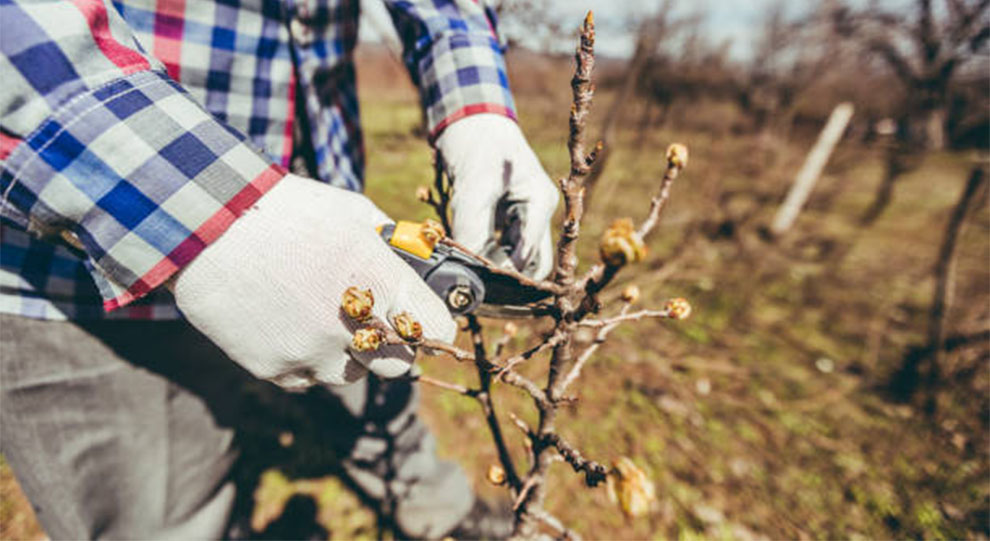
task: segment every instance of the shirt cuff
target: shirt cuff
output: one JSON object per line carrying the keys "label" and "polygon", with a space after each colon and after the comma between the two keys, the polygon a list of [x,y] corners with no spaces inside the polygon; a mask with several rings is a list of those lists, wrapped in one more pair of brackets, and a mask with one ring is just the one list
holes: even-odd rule
{"label": "shirt cuff", "polygon": [[153,71],[134,73],[74,98],[60,108],[10,153],[2,171],[5,200],[27,218],[29,230],[46,235],[69,232],[79,241],[88,258],[87,263],[109,311],[138,299],[166,281],[227,229],[229,225],[287,173],[257,150],[239,133],[216,120],[164,74]]}
{"label": "shirt cuff", "polygon": [[435,140],[446,126],[460,119],[474,114],[491,113],[500,114],[515,120],[516,116],[513,98],[511,94],[502,50],[495,36],[490,33],[457,33],[449,32],[440,35],[433,42],[429,54],[423,56],[419,63],[420,81],[430,140]]}

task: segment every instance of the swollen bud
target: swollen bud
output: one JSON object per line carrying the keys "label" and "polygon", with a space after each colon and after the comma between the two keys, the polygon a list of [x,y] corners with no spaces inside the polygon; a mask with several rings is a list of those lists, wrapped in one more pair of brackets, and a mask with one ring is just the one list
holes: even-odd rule
{"label": "swollen bud", "polygon": [[666,159],[669,166],[680,168],[682,169],[686,167],[688,163],[688,150],[685,145],[678,143],[674,143],[669,146],[666,153]]}
{"label": "swollen bud", "polygon": [[518,327],[515,323],[511,322],[506,322],[503,328],[503,333],[506,337],[511,338],[515,337],[518,332]]}
{"label": "swollen bud", "polygon": [[432,195],[430,189],[426,186],[419,186],[416,190],[416,198],[420,201],[425,203],[431,201]]}
{"label": "swollen bud", "polygon": [[355,351],[362,352],[375,351],[380,347],[384,339],[383,333],[380,329],[370,328],[365,328],[359,329],[353,334],[352,345]]}
{"label": "swollen bud", "polygon": [[613,470],[607,478],[607,485],[609,498],[616,503],[627,517],[633,518],[646,515],[656,500],[655,487],[653,483],[641,469],[627,457],[622,457],[613,464]]}
{"label": "swollen bud", "polygon": [[493,463],[488,469],[486,477],[489,482],[496,486],[504,484],[506,481],[506,473],[503,467]]}
{"label": "swollen bud", "polygon": [[371,290],[362,290],[353,286],[348,288],[344,292],[341,306],[344,312],[351,318],[358,321],[362,321],[370,317],[374,303],[374,297]]}
{"label": "swollen bud", "polygon": [[683,298],[674,298],[666,301],[663,308],[669,315],[670,318],[678,320],[688,318],[692,311],[692,308],[689,302]]}
{"label": "swollen bud", "polygon": [[423,332],[421,324],[417,321],[407,312],[403,312],[393,317],[393,325],[400,337],[408,341],[417,341],[423,338]]}
{"label": "swollen bud", "polygon": [[641,238],[635,231],[631,219],[627,218],[616,219],[602,236],[600,243],[600,254],[603,261],[610,266],[617,267],[642,260],[646,254],[646,248]]}
{"label": "swollen bud", "polygon": [[622,301],[630,304],[635,303],[639,299],[640,295],[640,291],[637,285],[628,285],[621,293],[621,297]]}

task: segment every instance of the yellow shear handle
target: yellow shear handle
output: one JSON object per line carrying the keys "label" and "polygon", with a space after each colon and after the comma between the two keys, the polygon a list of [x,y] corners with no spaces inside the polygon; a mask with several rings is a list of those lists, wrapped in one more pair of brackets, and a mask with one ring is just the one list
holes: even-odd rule
{"label": "yellow shear handle", "polygon": [[[388,244],[423,259],[429,259],[434,250],[434,243],[430,242],[422,233],[423,228],[423,224],[418,222],[404,221],[397,221]],[[383,226],[377,228],[380,235]]]}

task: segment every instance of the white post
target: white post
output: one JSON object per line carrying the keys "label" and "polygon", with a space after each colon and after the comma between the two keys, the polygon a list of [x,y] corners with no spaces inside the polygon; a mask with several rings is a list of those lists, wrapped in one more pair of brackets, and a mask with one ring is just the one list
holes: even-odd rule
{"label": "white post", "polygon": [[815,145],[808,155],[802,167],[798,173],[786,198],[777,213],[771,226],[771,230],[776,236],[785,232],[791,227],[811,193],[830,156],[845,130],[853,114],[854,108],[851,103],[845,102],[835,107],[819,137]]}

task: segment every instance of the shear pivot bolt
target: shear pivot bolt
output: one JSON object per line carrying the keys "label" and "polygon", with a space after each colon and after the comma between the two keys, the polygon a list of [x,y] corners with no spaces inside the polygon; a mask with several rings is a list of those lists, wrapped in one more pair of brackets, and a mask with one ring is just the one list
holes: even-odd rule
{"label": "shear pivot bolt", "polygon": [[470,306],[474,299],[473,295],[468,287],[462,285],[454,287],[448,294],[447,301],[449,307],[453,310],[462,310]]}

